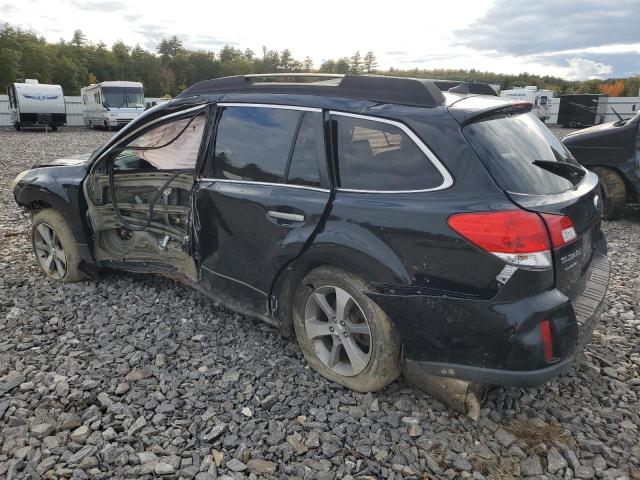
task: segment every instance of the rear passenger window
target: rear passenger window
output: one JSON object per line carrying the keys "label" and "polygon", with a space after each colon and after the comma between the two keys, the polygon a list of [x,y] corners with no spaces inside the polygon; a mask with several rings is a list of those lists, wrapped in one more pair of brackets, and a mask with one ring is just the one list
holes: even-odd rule
{"label": "rear passenger window", "polygon": [[345,189],[385,191],[404,190],[417,190],[434,188],[442,184],[443,178],[436,168],[410,137],[402,129],[389,123],[342,115],[333,115],[332,126],[337,145],[340,186]]}
{"label": "rear passenger window", "polygon": [[323,125],[321,113],[305,112],[299,129],[288,172],[287,179],[287,183],[301,185],[316,186],[320,186],[320,175],[319,168],[320,162],[326,158],[324,148]]}
{"label": "rear passenger window", "polygon": [[289,155],[301,112],[294,110],[254,107],[226,107],[223,111],[218,127],[215,151],[215,174],[217,178],[278,183],[283,181]]}

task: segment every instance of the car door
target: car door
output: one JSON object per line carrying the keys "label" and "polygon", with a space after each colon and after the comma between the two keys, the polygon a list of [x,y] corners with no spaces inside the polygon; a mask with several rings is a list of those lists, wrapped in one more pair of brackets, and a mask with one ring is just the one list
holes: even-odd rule
{"label": "car door", "polygon": [[317,109],[249,104],[220,104],[216,132],[215,147],[194,187],[194,222],[202,283],[211,293],[228,301],[241,300],[245,308],[259,315],[268,312],[268,296],[271,285],[278,272],[301,252],[318,227],[330,198],[322,111]]}
{"label": "car door", "polygon": [[88,217],[94,233],[94,257],[105,265],[139,271],[159,271],[197,281],[197,269],[192,257],[191,240],[192,193],[197,160],[203,150],[203,135],[207,121],[208,106],[200,106],[159,118],[129,135],[105,152],[104,156],[95,163],[85,183]]}

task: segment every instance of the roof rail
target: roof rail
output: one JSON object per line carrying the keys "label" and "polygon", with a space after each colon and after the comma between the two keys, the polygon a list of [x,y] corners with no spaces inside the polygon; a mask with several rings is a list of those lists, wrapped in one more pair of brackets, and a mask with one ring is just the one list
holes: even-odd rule
{"label": "roof rail", "polygon": [[[385,103],[392,103],[423,107],[432,107],[443,105],[445,100],[441,91],[432,80],[372,75],[354,75],[280,73],[276,74],[260,74],[226,77],[199,82],[182,92],[177,98],[182,98],[191,96],[236,93],[265,93],[314,95],[367,100]],[[291,82],[283,82],[282,79],[291,79]],[[316,77],[319,81],[308,81]]]}

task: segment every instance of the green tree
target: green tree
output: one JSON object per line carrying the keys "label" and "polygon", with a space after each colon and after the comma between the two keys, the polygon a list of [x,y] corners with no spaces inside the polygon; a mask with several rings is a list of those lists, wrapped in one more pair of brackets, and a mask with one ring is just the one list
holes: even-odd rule
{"label": "green tree", "polygon": [[356,51],[349,59],[349,72],[355,74],[361,74],[363,71],[363,64],[360,52]]}
{"label": "green tree", "polygon": [[366,73],[371,73],[375,71],[378,65],[377,60],[375,56],[373,51],[368,51],[364,57],[363,62],[363,68]]}

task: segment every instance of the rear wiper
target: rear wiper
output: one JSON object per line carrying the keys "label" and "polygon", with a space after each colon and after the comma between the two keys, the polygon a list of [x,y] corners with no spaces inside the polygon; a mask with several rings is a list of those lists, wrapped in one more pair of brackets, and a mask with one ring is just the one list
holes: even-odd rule
{"label": "rear wiper", "polygon": [[569,180],[573,185],[577,185],[585,175],[585,171],[582,167],[565,162],[542,160],[536,160],[531,163],[537,166]]}

